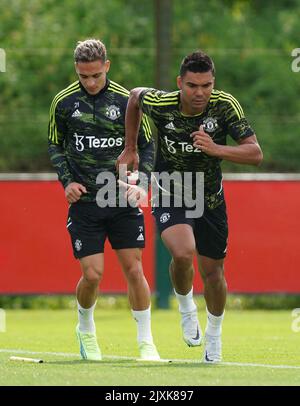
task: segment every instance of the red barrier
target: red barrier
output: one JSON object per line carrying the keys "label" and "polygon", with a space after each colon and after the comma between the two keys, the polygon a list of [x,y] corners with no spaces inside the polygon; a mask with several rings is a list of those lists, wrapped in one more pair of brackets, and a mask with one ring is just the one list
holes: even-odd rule
{"label": "red barrier", "polygon": [[[31,293],[74,293],[76,285],[81,274],[79,262],[73,258],[72,249],[69,234],[66,228],[66,223],[68,208],[62,188],[58,182],[52,181],[18,181],[10,182],[0,182],[0,207],[1,219],[0,256],[1,279],[0,284],[0,293],[12,294]],[[105,270],[101,288],[102,292],[122,293],[126,291],[126,284],[115,254],[107,242],[105,249]],[[149,208],[145,209],[148,220],[146,234],[147,249],[143,254],[144,271],[150,285],[153,286],[153,243],[153,225]]]}
{"label": "red barrier", "polygon": [[[299,244],[300,240],[300,217],[298,213],[300,206],[300,181],[224,181],[224,187],[227,205],[229,228],[228,251],[225,263],[225,275],[230,293],[300,293],[300,274],[299,270],[300,258]],[[195,279],[194,290],[199,293],[202,289],[202,283],[197,272]]]}
{"label": "red barrier", "polygon": [[[298,211],[300,204],[300,181],[224,181],[229,220],[229,239],[228,256],[226,260],[226,278],[230,292],[277,292],[300,293],[300,275],[298,271],[300,260],[299,240],[300,218]],[[80,274],[79,262],[73,259],[70,241],[66,226],[67,206],[60,183],[53,181],[1,181],[0,186],[0,210],[1,216],[0,261],[1,278],[0,285],[0,294],[43,293],[74,293]],[[107,243],[105,257],[105,271],[100,291],[107,293],[125,293],[126,284],[114,253]],[[154,286],[154,254],[153,221],[149,209],[145,209],[147,246],[143,255],[144,270],[152,291]],[[198,273],[195,280],[195,291],[200,292],[201,283]]]}

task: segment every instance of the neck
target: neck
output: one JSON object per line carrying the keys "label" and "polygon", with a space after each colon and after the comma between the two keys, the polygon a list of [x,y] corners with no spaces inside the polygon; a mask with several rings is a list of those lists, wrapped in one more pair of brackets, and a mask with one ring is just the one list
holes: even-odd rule
{"label": "neck", "polygon": [[185,106],[184,104],[181,104],[180,109],[182,114],[185,115],[192,116],[200,114],[205,110],[206,106],[202,109],[195,109],[189,106]]}

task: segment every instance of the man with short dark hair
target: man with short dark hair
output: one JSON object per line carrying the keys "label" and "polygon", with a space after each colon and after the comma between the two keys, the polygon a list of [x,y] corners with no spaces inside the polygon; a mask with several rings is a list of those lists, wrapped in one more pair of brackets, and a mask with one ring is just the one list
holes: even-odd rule
{"label": "man with short dark hair", "polygon": [[[99,183],[99,174],[116,174],[115,161],[124,146],[125,124],[125,114],[129,93],[125,88],[107,78],[110,65],[104,44],[98,40],[90,39],[78,43],[74,53],[75,69],[79,79],[54,97],[50,110],[49,135],[49,152],[52,163],[65,190],[66,199],[70,205],[67,223],[67,228],[71,237],[74,255],[80,261],[82,276],[78,283],[76,291],[79,321],[76,331],[80,346],[80,352],[83,359],[94,360],[101,360],[102,356],[97,342],[95,325],[93,316],[100,282],[104,271],[104,244],[107,237],[116,253],[127,281],[129,301],[132,309],[132,314],[137,323],[139,352],[142,360],[158,360],[159,356],[152,338],[150,312],[150,290],[144,275],[142,265],[142,249],[145,243],[143,212],[137,207],[119,207],[117,198],[106,207],[102,207],[103,200],[98,201],[103,184]],[[143,116],[143,124],[139,133],[139,151],[141,155],[142,166],[145,173],[150,173],[153,161],[154,151],[150,128],[147,119]]]}
{"label": "man with short dark hair", "polygon": [[[146,88],[136,88],[131,91],[126,114],[126,132],[125,149],[118,159],[118,164],[133,165],[133,170],[137,169],[139,160],[136,147],[142,111],[151,117],[158,130],[158,143],[155,173],[160,175],[165,172],[185,174],[191,172],[193,176],[190,185],[186,185],[178,191],[175,184],[166,190],[158,179],[153,179],[161,195],[157,200],[153,212],[162,239],[171,254],[170,276],[179,305],[184,341],[190,346],[201,346],[202,334],[197,315],[197,309],[193,299],[193,282],[194,276],[193,259],[196,252],[200,272],[204,283],[204,293],[207,309],[207,324],[205,336],[204,362],[219,362],[221,358],[221,332],[227,292],[227,287],[224,275],[224,259],[226,255],[228,231],[226,209],[222,184],[221,159],[243,164],[258,165],[262,159],[262,153],[254,132],[249,125],[238,101],[230,94],[214,89],[215,77],[215,69],[212,59],[202,51],[197,51],[183,58],[177,82],[179,91],[169,92]],[[174,203],[179,194],[186,191],[195,195],[199,188],[196,182],[198,173],[204,173],[204,210],[201,217],[191,218],[186,215],[187,209],[184,204],[180,207]],[[174,198],[168,208],[162,203],[161,197],[167,193]],[[226,146],[226,140],[228,134],[236,141],[237,146]]]}

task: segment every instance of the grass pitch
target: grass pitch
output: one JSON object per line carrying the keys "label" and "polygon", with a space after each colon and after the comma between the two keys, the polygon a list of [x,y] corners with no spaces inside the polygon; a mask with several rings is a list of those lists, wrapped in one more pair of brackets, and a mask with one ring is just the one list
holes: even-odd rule
{"label": "grass pitch", "polygon": [[[78,346],[75,335],[75,328],[77,317],[75,310],[6,310],[6,332],[0,332],[0,386],[74,386],[153,386],[254,385],[300,385],[300,332],[293,332],[291,327],[293,319],[290,311],[239,311],[229,310],[225,316],[223,331],[223,362],[218,365],[209,365],[201,363],[203,347],[188,348],[181,338],[180,319],[177,310],[152,310],[152,326],[155,342],[162,358],[171,359],[171,363],[149,363],[137,362],[136,327],[128,309],[96,309],[95,316],[98,338],[104,358],[102,362],[95,363],[80,360]],[[10,361],[9,356],[17,356],[43,359],[44,363],[38,364]],[[200,320],[203,331],[205,327],[205,313],[200,311]]]}

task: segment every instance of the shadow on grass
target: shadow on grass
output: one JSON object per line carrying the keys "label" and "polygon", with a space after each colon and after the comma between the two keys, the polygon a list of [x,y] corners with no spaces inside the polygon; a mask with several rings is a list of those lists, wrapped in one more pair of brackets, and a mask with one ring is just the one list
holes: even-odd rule
{"label": "shadow on grass", "polygon": [[109,360],[105,359],[101,361],[75,360],[71,360],[69,361],[65,360],[49,361],[45,361],[44,364],[53,365],[66,365],[64,366],[73,365],[78,365],[85,366],[83,365],[104,366],[117,366],[120,368],[129,368],[127,367],[138,369],[145,368],[149,368],[153,369],[158,368],[167,368],[171,369],[186,368],[203,368],[220,367],[220,365],[209,365],[202,363],[190,362],[192,363],[186,362],[173,361],[165,362],[153,362],[130,360],[121,360],[123,359],[115,360]]}
{"label": "shadow on grass", "polygon": [[107,360],[97,361],[83,360],[80,359],[76,360],[66,360],[48,361],[44,361],[44,364],[57,365],[77,365],[75,364],[82,365],[100,365],[98,366],[105,365],[111,365],[130,364],[135,363],[135,361],[133,360]]}

